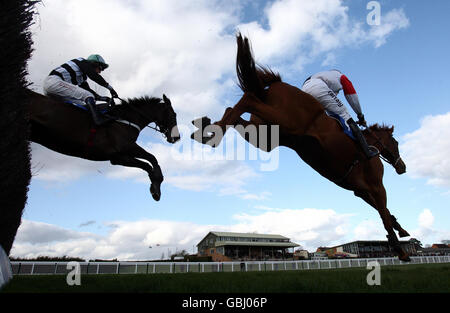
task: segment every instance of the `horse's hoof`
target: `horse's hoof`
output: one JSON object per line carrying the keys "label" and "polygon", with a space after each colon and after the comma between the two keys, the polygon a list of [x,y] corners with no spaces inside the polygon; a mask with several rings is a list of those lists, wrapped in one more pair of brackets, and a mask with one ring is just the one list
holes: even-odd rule
{"label": "horse's hoof", "polygon": [[406,254],[404,254],[400,256],[399,257],[400,260],[404,262],[410,262],[411,260],[408,254],[404,253]]}
{"label": "horse's hoof", "polygon": [[207,144],[215,148],[217,146],[215,141],[213,140],[211,140],[215,137],[214,135],[208,136],[203,136],[202,132],[201,130],[197,130],[197,131],[191,134],[191,139],[203,144]]}
{"label": "horse's hoof", "polygon": [[161,196],[161,193],[157,191],[153,184],[152,184],[150,188],[150,192],[152,196],[155,201],[159,201]]}
{"label": "horse's hoof", "polygon": [[192,124],[197,127],[200,128],[202,128],[206,126],[211,125],[211,120],[207,116],[203,116],[205,117],[198,118],[192,121]]}

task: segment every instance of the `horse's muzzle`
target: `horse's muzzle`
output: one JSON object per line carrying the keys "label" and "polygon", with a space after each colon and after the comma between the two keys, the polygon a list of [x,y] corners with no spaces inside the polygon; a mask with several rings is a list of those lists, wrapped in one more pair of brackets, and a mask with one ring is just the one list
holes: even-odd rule
{"label": "horse's muzzle", "polygon": [[178,129],[175,125],[167,134],[166,132],[167,141],[172,144],[173,144],[181,139],[181,137]]}
{"label": "horse's muzzle", "polygon": [[400,175],[405,173],[406,171],[406,165],[400,157],[399,159],[396,163],[394,167],[397,173],[398,174]]}

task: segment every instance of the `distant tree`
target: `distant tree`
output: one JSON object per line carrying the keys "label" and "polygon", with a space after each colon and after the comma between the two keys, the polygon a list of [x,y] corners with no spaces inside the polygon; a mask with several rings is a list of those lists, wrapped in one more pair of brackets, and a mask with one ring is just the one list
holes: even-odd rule
{"label": "distant tree", "polygon": [[422,244],[419,240],[415,238],[411,238],[409,241],[415,245],[417,249],[418,248],[423,248],[422,245]]}
{"label": "distant tree", "polygon": [[31,258],[17,258],[11,257],[10,260],[13,261],[31,261],[50,262],[67,262],[74,261],[81,262],[85,262],[85,260],[81,258],[77,257],[64,256],[62,257],[42,256],[37,256],[39,257]]}
{"label": "distant tree", "polygon": [[442,240],[441,243],[449,245],[450,244],[450,240]]}

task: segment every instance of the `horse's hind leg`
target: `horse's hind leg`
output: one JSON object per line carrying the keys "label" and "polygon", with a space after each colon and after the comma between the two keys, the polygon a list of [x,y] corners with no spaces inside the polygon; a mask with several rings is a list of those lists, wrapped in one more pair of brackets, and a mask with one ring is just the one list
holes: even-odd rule
{"label": "horse's hind leg", "polygon": [[246,92],[238,103],[232,108],[228,108],[225,113],[221,120],[214,124],[221,126],[224,131],[227,125],[234,126],[239,119],[243,113],[250,113],[255,115],[269,124],[277,124],[275,125],[284,124],[282,120],[287,117],[273,107],[265,103],[252,94],[253,93]]}
{"label": "horse's hind leg", "polygon": [[394,229],[398,231],[399,236],[403,238],[403,237],[407,237],[411,235],[407,232],[407,231],[403,229],[399,223],[398,223],[396,218],[394,217],[396,216],[391,215],[391,217]]}
{"label": "horse's hind leg", "polygon": [[[267,124],[272,125],[276,125],[285,124],[283,120],[285,116],[271,106],[263,102],[251,93],[246,92],[239,101],[233,108],[227,108],[223,116],[220,120],[209,126],[209,130],[215,134],[211,136],[203,137],[202,138],[201,142],[208,144],[214,147],[218,146],[228,128],[236,126],[239,122],[244,121],[241,117],[242,114],[247,113],[253,114],[262,120],[267,121]],[[201,140],[196,139],[196,134],[200,131],[203,135],[203,129],[200,129],[190,136],[192,138],[199,141]],[[219,129],[214,129],[214,127],[219,127]],[[243,124],[249,125],[248,122]]]}
{"label": "horse's hind leg", "polygon": [[110,159],[111,164],[116,165],[123,165],[121,166],[140,168],[148,173],[149,176],[152,183],[150,190],[152,197],[157,201],[159,201],[161,196],[160,185],[162,181],[156,180],[152,180],[153,172],[153,168],[147,163],[136,159],[132,156],[119,154]]}

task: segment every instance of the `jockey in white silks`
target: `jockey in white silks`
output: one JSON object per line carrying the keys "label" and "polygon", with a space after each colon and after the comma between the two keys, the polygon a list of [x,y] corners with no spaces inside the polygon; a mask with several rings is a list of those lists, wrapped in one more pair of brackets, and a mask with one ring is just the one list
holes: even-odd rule
{"label": "jockey in white silks", "polygon": [[109,66],[99,54],[92,54],[87,59],[81,58],[74,59],[67,62],[51,71],[44,81],[43,89],[46,95],[53,96],[79,104],[86,105],[91,113],[93,120],[96,125],[101,125],[112,119],[98,113],[95,100],[106,100],[106,98],[100,96],[90,88],[87,82],[87,78],[89,78],[101,86],[109,89],[112,97],[117,98],[118,96],[115,90],[105,80],[100,74],[104,70]]}
{"label": "jockey in white silks", "polygon": [[358,97],[354,88],[350,80],[338,70],[331,70],[317,73],[309,77],[304,83],[301,90],[311,95],[319,101],[324,107],[326,111],[339,115],[348,125],[362,149],[367,158],[371,158],[379,153],[375,148],[369,147],[360,129],[355,121],[354,121],[344,105],[337,96],[340,90],[343,90],[346,98],[352,108],[357,115],[358,120],[358,124],[367,127],[365,119],[360,106]]}

